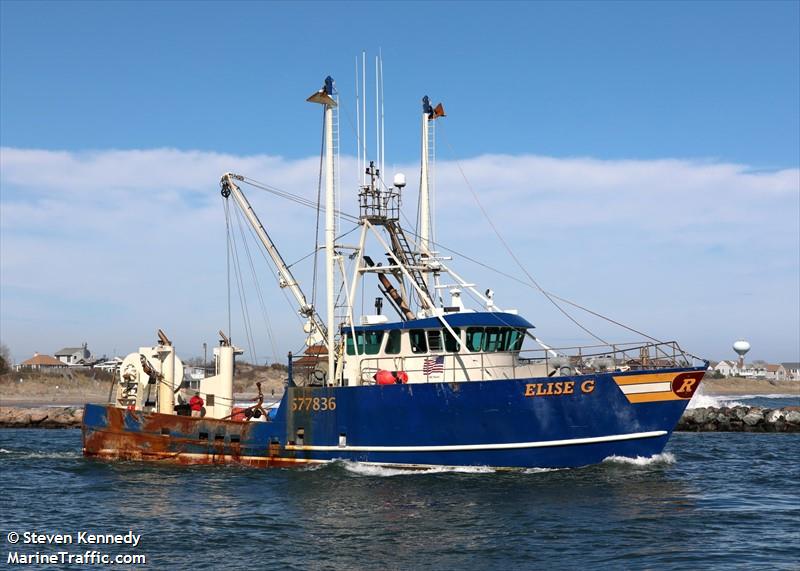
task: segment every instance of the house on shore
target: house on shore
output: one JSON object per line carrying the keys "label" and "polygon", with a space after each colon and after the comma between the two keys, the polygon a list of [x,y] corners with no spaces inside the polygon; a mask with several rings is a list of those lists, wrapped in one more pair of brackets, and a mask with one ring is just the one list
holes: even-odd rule
{"label": "house on shore", "polygon": [[56,352],[55,357],[64,364],[69,365],[83,365],[90,364],[91,360],[91,353],[88,349],[86,342],[80,347],[66,347]]}
{"label": "house on shore", "polygon": [[737,364],[733,361],[722,360],[714,368],[715,372],[719,373],[725,377],[736,376],[738,372]]}
{"label": "house on shore", "polygon": [[30,369],[35,370],[48,370],[62,368],[66,366],[63,362],[49,355],[41,354],[35,352],[33,357],[20,363],[16,367],[17,370],[26,370]]}
{"label": "house on shore", "polygon": [[766,379],[770,380],[774,380],[783,381],[787,379],[787,372],[782,364],[766,364]]}
{"label": "house on shore", "polygon": [[786,376],[787,380],[791,380],[800,381],[800,362],[785,362],[781,364],[786,372]]}

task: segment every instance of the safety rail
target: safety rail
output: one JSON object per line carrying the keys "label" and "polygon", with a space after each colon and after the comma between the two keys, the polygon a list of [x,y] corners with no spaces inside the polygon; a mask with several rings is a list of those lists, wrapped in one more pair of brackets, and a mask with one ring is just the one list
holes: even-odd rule
{"label": "safety rail", "polygon": [[[417,382],[423,378],[429,382],[465,381],[521,378],[529,376],[542,376],[584,374],[612,371],[654,370],[698,366],[707,362],[682,350],[675,341],[659,343],[626,343],[607,345],[580,346],[545,349],[529,349],[517,352],[488,352],[442,353],[406,356],[391,355],[360,358],[360,383],[365,384],[374,384],[373,376],[381,369],[402,370],[413,380]],[[441,372],[426,375],[436,363],[430,362],[442,357]]]}

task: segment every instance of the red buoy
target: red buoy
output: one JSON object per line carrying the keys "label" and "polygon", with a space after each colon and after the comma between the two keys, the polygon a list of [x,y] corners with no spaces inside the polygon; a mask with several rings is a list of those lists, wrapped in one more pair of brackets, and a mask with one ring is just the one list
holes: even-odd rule
{"label": "red buoy", "polygon": [[391,371],[385,370],[379,370],[373,377],[378,385],[386,385],[395,384],[396,380],[394,375]]}

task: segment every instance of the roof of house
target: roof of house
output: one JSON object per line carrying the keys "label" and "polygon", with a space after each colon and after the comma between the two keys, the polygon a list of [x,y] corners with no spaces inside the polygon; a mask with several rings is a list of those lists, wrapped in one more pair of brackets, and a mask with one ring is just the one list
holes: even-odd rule
{"label": "roof of house", "polygon": [[78,352],[81,352],[85,349],[82,347],[77,347],[75,348],[67,347],[60,350],[55,353],[56,356],[68,356]]}
{"label": "roof of house", "polygon": [[777,372],[782,366],[783,365],[777,364],[767,364],[766,369],[769,372]]}
{"label": "roof of house", "polygon": [[307,347],[305,351],[304,350],[304,355],[316,355],[323,354],[327,355],[328,351],[327,352],[327,347],[323,344],[318,344]]}
{"label": "roof of house", "polygon": [[51,356],[35,353],[33,357],[19,364],[25,366],[63,366],[64,364],[59,360]]}
{"label": "roof of house", "polygon": [[782,363],[781,363],[785,369],[789,370],[790,369],[800,369],[800,362],[784,362]]}

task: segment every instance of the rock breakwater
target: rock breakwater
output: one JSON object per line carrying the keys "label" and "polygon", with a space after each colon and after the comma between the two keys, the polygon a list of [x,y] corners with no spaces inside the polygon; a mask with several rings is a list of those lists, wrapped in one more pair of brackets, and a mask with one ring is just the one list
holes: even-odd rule
{"label": "rock breakwater", "polygon": [[80,428],[83,415],[83,407],[56,407],[34,408],[0,407],[0,428]]}
{"label": "rock breakwater", "polygon": [[[790,407],[778,409],[756,407],[736,406],[734,407],[703,407],[686,410],[675,430],[690,432],[763,432],[777,433],[800,432],[800,407]],[[83,414],[82,407],[58,407],[34,408],[0,407],[0,428],[80,428]]]}
{"label": "rock breakwater", "polygon": [[757,407],[737,406],[733,407],[702,407],[686,410],[676,427],[675,431],[700,432],[800,432],[800,407],[790,407],[779,409],[773,409]]}

